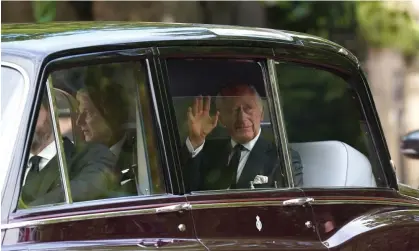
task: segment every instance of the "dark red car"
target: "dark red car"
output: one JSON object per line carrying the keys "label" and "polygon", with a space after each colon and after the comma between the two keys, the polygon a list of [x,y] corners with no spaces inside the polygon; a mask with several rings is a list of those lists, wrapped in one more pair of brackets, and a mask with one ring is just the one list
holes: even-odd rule
{"label": "dark red car", "polygon": [[[419,191],[398,183],[367,80],[356,57],[343,47],[321,38],[295,32],[227,26],[149,23],[56,23],[35,25],[25,24],[2,25],[1,119],[0,130],[2,199],[1,210],[2,250],[317,250],[419,250]],[[225,155],[225,149],[218,144],[196,167],[188,163],[208,151],[211,142],[229,142],[233,130],[258,134],[240,156],[248,156],[247,162],[239,162],[235,182],[226,181],[226,169],[234,155]],[[222,91],[237,84],[251,86],[251,94],[229,95]],[[203,152],[196,155],[196,134],[205,140]],[[269,148],[260,148],[261,138],[269,144]],[[197,122],[202,131],[195,133]],[[187,150],[188,142],[194,147]]]}

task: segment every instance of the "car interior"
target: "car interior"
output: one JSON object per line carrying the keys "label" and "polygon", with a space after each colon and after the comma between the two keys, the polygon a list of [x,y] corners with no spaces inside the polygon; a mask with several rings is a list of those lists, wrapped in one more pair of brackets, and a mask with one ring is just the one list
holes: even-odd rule
{"label": "car interior", "polygon": [[[124,131],[125,140],[121,150],[123,153],[131,156],[130,161],[125,165],[127,166],[120,167],[121,177],[120,183],[121,185],[120,190],[111,192],[111,197],[127,196],[131,195],[146,194],[140,191],[145,191],[151,189],[148,187],[144,188],[144,186],[148,186],[149,182],[141,182],[142,186],[140,188],[138,180],[139,173],[145,174],[143,170],[139,171],[138,163],[146,163],[144,147],[137,142],[137,135],[142,136],[142,124],[138,123],[140,114],[137,112],[132,112],[135,116],[130,116],[130,120],[126,124],[122,126]],[[58,84],[62,88],[54,88],[54,92],[56,99],[60,129],[63,137],[67,137],[73,142],[76,147],[81,147],[85,142],[83,135],[80,128],[76,123],[78,115],[78,102],[75,97],[75,92],[70,93],[68,89],[64,88]],[[144,151],[136,151],[139,146]],[[57,83],[53,82],[53,86],[57,86]],[[143,142],[141,138],[139,142]]]}
{"label": "car interior", "polygon": [[[236,82],[252,83],[262,98],[264,105],[264,117],[261,124],[263,137],[274,142],[275,139],[271,122],[268,104],[265,91],[265,82],[262,72],[262,65],[255,61],[249,60],[190,59],[174,60],[168,59],[168,65],[170,94],[172,97],[179,134],[179,142],[185,142],[187,135],[186,112],[188,107],[192,104],[194,97],[199,95],[215,97],[219,89],[229,83]],[[304,187],[375,187],[376,183],[370,162],[366,155],[347,143],[334,139],[290,142],[289,146],[299,153],[304,167],[303,173]],[[130,111],[130,119],[124,126],[126,140],[122,151],[129,153],[132,158],[129,165],[120,168],[121,176],[121,191],[115,191],[114,196],[144,195],[149,194],[152,189],[150,182],[150,171],[147,166],[139,163],[148,163],[146,140],[144,134],[143,114],[137,108],[142,106],[137,104]],[[77,108],[78,103],[75,97],[75,89],[69,90],[67,85],[63,84],[63,79],[55,78],[54,89],[57,100],[60,121],[71,121],[70,130],[64,131],[65,125],[60,125],[63,135],[71,139],[76,145],[83,144],[83,138],[81,132],[76,123],[78,113]],[[218,125],[208,137],[213,138],[227,138],[228,134],[223,126]],[[215,98],[212,98],[211,113],[215,113]],[[138,87],[134,92],[139,92]]]}
{"label": "car interior", "polygon": [[[215,97],[219,88],[231,82],[253,83],[264,102],[264,117],[261,124],[263,137],[274,142],[275,138],[273,132],[265,90],[261,64],[251,60],[220,60],[200,59],[172,60],[168,59],[168,67],[171,93],[175,109],[181,143],[185,142],[187,135],[186,112],[188,107],[193,103],[194,97],[201,95]],[[288,145],[299,153],[304,167],[303,171],[304,187],[377,187],[371,164],[366,155],[350,145],[342,141],[331,138],[330,139],[292,142]],[[209,139],[229,137],[226,131],[221,125],[217,126],[207,137]],[[216,114],[214,98],[212,98],[210,114]]]}

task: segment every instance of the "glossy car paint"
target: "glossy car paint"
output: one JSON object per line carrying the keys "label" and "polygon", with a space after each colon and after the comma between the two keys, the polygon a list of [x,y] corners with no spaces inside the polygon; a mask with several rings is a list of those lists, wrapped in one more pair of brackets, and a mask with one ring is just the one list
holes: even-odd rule
{"label": "glossy car paint", "polygon": [[[157,213],[158,209],[166,206],[181,205],[187,203],[183,196],[155,196],[148,198],[122,198],[111,203],[93,206],[87,205],[70,207],[66,206],[60,207],[52,211],[28,212],[21,211],[11,216],[11,220],[17,227],[7,230],[11,234],[18,234],[17,239],[8,243],[12,237],[6,236],[2,249],[7,250],[8,246],[12,249],[18,246],[27,245],[37,247],[47,247],[57,249],[61,247],[82,247],[89,243],[97,248],[112,247],[119,250],[119,247],[124,246],[137,249],[157,248],[184,249],[191,246],[194,250],[204,250],[203,246],[196,240],[192,218],[189,210]],[[179,228],[181,223],[185,228],[183,232]]]}
{"label": "glossy car paint", "polygon": [[[272,58],[312,64],[352,76],[358,80],[357,93],[366,114],[385,174],[383,181],[393,189],[289,189],[266,191],[253,191],[226,193],[202,193],[182,196],[182,185],[177,184],[181,189],[175,192],[178,196],[164,196],[160,198],[123,198],[115,200],[60,206],[50,210],[31,210],[14,213],[11,205],[16,202],[16,195],[7,194],[2,201],[2,225],[8,223],[2,230],[2,250],[46,249],[66,249],[73,250],[96,249],[126,249],[144,250],[158,248],[163,249],[202,250],[206,248],[210,250],[324,250],[328,248],[335,250],[368,250],[375,248],[382,250],[418,250],[418,199],[412,196],[413,192],[406,196],[399,192],[394,172],[389,163],[390,158],[374,104],[365,78],[355,57],[340,46],[323,39],[299,33],[263,29],[208,25],[162,24],[149,23],[143,24],[128,23],[124,24],[100,23],[69,24],[61,23],[42,25],[2,25],[2,55],[4,60],[17,62],[29,59],[34,63],[25,67],[31,76],[31,87],[28,102],[27,122],[33,120],[34,98],[39,92],[41,74],[47,61],[70,56],[76,58],[87,53],[99,53],[90,57],[99,59],[101,52],[119,50],[130,53],[133,49],[150,47],[155,58],[150,62],[156,74],[152,76],[159,102],[159,109],[164,126],[171,128],[170,122],[173,117],[166,88],[167,77],[159,58],[164,56],[165,48],[182,45],[183,51],[178,51],[178,56],[190,56],[188,50],[193,49],[199,55],[244,57],[254,48],[272,48],[272,53],[260,53],[258,58]],[[22,139],[11,174],[8,180],[9,192],[18,184],[18,171],[26,160],[22,150],[28,146],[28,139]],[[190,202],[190,210],[158,214],[154,210],[163,206],[184,204]],[[170,153],[176,153],[177,142],[174,131],[168,130],[162,139],[173,144]],[[284,201],[296,198],[313,198],[312,202],[301,205],[285,206]],[[213,48],[223,46],[230,52],[218,52]],[[258,231],[256,215],[260,217],[262,228]],[[180,167],[175,159],[171,159],[175,171]],[[185,232],[179,230],[179,224],[186,224]],[[27,127],[23,136],[31,136]]]}
{"label": "glossy car paint", "polygon": [[319,240],[316,229],[310,226],[315,224],[310,203],[299,205],[287,205],[286,201],[297,198],[305,199],[304,194],[298,189],[282,189],[284,190],[250,191],[238,191],[227,194],[223,192],[219,194],[212,192],[202,192],[186,197],[192,206],[192,214],[195,221],[197,237],[211,250],[306,250],[328,250]]}
{"label": "glossy car paint", "polygon": [[[386,241],[378,241],[383,239],[383,233],[397,236],[401,228],[418,229],[419,215],[419,199],[408,196],[404,196],[393,190],[375,189],[334,189],[312,189],[303,189],[306,197],[315,198],[311,204],[316,218],[318,233],[323,243],[329,248],[333,250],[340,250],[351,247],[357,247],[357,250],[369,250],[367,248],[381,250],[391,250],[395,247],[389,247]],[[358,239],[363,239],[376,240],[363,247],[358,247],[359,243]],[[406,246],[415,247],[409,234],[403,237]]]}

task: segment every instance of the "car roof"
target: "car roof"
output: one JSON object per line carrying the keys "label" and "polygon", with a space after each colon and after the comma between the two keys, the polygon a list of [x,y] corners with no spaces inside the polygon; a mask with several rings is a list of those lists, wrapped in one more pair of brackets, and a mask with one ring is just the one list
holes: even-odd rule
{"label": "car roof", "polygon": [[21,53],[26,52],[40,54],[44,56],[62,51],[91,47],[111,45],[124,45],[136,43],[182,41],[219,41],[258,42],[258,44],[285,43],[303,46],[316,47],[329,50],[336,52],[345,48],[337,44],[322,38],[302,33],[262,28],[243,27],[237,26],[196,24],[168,23],[138,22],[52,22],[54,23],[34,24],[2,24],[1,46],[3,51],[9,52],[16,51]]}

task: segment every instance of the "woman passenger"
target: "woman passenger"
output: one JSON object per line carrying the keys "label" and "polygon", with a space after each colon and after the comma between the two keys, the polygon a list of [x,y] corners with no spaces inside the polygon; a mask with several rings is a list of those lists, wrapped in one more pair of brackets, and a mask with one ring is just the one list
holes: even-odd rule
{"label": "woman passenger", "polygon": [[[79,114],[76,123],[79,127],[86,142],[94,142],[106,145],[117,158],[116,169],[121,177],[121,182],[124,181],[123,174],[126,170],[131,168],[132,152],[125,152],[127,137],[123,126],[128,122],[129,112],[129,104],[126,92],[123,87],[115,78],[115,74],[112,74],[115,67],[99,66],[89,67],[86,73],[85,82],[85,87],[78,91],[76,97],[79,103]],[[135,193],[135,187],[130,186],[129,193]],[[132,183],[135,184],[134,180]]]}

